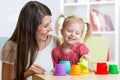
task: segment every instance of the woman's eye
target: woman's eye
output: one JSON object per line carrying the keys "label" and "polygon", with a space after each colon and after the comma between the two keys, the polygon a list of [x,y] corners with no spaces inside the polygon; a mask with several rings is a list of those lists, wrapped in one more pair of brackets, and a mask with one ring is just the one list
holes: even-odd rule
{"label": "woman's eye", "polygon": [[48,27],[46,26],[48,25],[44,26],[44,28]]}
{"label": "woman's eye", "polygon": [[47,28],[48,26],[49,25],[44,25],[43,28]]}

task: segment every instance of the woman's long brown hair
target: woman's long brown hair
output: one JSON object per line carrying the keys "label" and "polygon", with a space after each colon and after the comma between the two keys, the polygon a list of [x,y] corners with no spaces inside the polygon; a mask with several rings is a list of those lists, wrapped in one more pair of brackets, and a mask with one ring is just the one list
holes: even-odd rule
{"label": "woman's long brown hair", "polygon": [[38,45],[36,39],[36,33],[38,25],[40,25],[42,22],[43,17],[47,16],[45,15],[50,15],[50,16],[52,15],[50,9],[45,5],[37,1],[29,1],[22,9],[20,13],[16,27],[16,28],[13,34],[9,40],[10,40],[14,41],[17,45],[17,49],[16,64],[15,62],[16,67],[15,68],[16,74],[15,76],[16,80],[23,80],[24,74],[25,71],[32,65],[34,60],[35,60],[37,53],[36,53]]}

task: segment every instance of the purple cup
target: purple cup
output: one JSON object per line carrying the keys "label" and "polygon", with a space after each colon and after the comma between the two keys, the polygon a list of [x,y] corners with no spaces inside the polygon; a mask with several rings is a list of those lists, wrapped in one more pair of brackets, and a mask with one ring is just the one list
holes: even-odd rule
{"label": "purple cup", "polygon": [[55,70],[54,75],[57,76],[65,76],[67,74],[66,71],[66,66],[63,64],[56,64],[55,66]]}
{"label": "purple cup", "polygon": [[66,73],[69,73],[71,70],[71,66],[70,61],[60,61],[60,64],[64,64],[66,68]]}

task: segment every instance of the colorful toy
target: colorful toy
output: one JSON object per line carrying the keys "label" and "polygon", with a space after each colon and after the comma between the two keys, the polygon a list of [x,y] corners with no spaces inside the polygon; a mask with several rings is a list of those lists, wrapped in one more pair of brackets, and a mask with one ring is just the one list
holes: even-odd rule
{"label": "colorful toy", "polygon": [[78,65],[72,65],[70,75],[81,75],[81,67]]}
{"label": "colorful toy", "polygon": [[80,59],[80,63],[79,61],[78,64],[81,68],[82,75],[83,74],[88,74],[90,72],[89,69],[88,62],[85,58],[81,58],[83,59]]}
{"label": "colorful toy", "polygon": [[95,73],[96,74],[108,74],[109,73],[107,67],[108,67],[106,63],[97,63],[97,69]]}
{"label": "colorful toy", "polygon": [[55,70],[54,75],[57,76],[63,76],[67,75],[66,70],[66,68],[64,64],[56,64],[55,66]]}
{"label": "colorful toy", "polygon": [[109,73],[112,74],[118,74],[119,73],[118,66],[114,64],[110,64],[112,65],[109,65]]}
{"label": "colorful toy", "polygon": [[78,65],[79,65],[83,68],[89,69],[88,68],[88,61],[84,58],[83,57],[80,61],[79,63],[78,61]]}
{"label": "colorful toy", "polygon": [[60,61],[60,64],[64,64],[66,68],[66,73],[69,73],[71,70],[71,65],[69,61]]}

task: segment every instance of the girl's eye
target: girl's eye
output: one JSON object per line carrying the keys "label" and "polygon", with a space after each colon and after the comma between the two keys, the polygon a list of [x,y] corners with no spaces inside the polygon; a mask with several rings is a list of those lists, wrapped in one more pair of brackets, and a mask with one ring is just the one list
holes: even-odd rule
{"label": "girl's eye", "polygon": [[71,30],[66,30],[71,33],[73,31]]}
{"label": "girl's eye", "polygon": [[80,33],[82,32],[78,31],[77,30],[76,35],[80,35]]}
{"label": "girl's eye", "polygon": [[76,35],[79,35],[79,33],[76,33]]}

